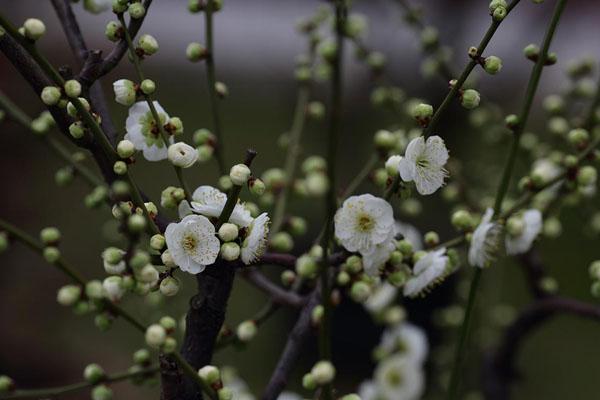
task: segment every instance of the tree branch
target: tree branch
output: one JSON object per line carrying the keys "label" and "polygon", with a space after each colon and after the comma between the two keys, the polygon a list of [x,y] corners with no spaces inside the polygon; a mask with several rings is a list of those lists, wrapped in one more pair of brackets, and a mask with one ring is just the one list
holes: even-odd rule
{"label": "tree branch", "polygon": [[275,284],[259,271],[254,268],[243,269],[241,273],[243,277],[259,289],[269,295],[272,301],[278,304],[284,305],[296,308],[299,308],[303,306],[306,300],[301,296],[291,291],[286,290]]}

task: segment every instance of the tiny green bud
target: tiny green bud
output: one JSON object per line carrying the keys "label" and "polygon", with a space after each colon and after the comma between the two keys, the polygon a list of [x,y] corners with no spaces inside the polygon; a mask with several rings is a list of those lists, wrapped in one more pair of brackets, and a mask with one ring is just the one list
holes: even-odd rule
{"label": "tiny green bud", "polygon": [[502,21],[506,16],[508,12],[506,8],[504,7],[497,7],[494,11],[492,15],[494,20],[497,21]]}
{"label": "tiny green bud", "polygon": [[149,350],[145,349],[140,349],[133,353],[133,362],[138,365],[144,365],[148,364],[151,360],[151,355]]}
{"label": "tiny green bud", "polygon": [[158,324],[151,324],[147,329],[145,333],[145,339],[147,344],[151,347],[157,349],[164,344],[167,335],[166,331],[164,327]]}
{"label": "tiny green bud", "polygon": [[318,101],[311,101],[308,105],[306,111],[307,116],[316,120],[321,120],[325,115],[325,108],[324,104]]}
{"label": "tiny green bud", "polygon": [[241,249],[240,248],[240,247],[237,243],[233,242],[227,242],[222,244],[220,252],[221,258],[222,258],[227,261],[233,261],[239,258]]}
{"label": "tiny green bud", "polygon": [[239,229],[237,225],[230,223],[225,223],[218,229],[218,234],[221,240],[225,242],[229,242],[234,240],[238,237],[239,231]]}
{"label": "tiny green bud", "polygon": [[81,95],[82,89],[81,85],[77,80],[71,79],[72,80],[67,80],[64,85],[64,90],[66,95],[71,98],[77,98]]}
{"label": "tiny green bud", "polygon": [[105,313],[102,313],[97,315],[94,319],[94,323],[96,327],[102,331],[106,331],[110,329],[112,325],[113,321],[113,320],[110,316]]}
{"label": "tiny green bud", "polygon": [[302,278],[308,279],[312,279],[316,277],[318,266],[314,258],[309,255],[305,254],[301,256],[296,260],[295,268],[298,275]]}
{"label": "tiny green bud", "polygon": [[600,280],[600,260],[595,260],[590,264],[589,269],[590,278],[596,280]]}
{"label": "tiny green bud", "polygon": [[139,19],[145,16],[146,10],[142,3],[140,2],[134,2],[129,5],[128,10],[129,13],[132,19]]}
{"label": "tiny green bud", "polygon": [[535,61],[537,60],[539,56],[540,50],[538,46],[534,44],[529,44],[524,48],[523,52],[526,57],[530,60]]}
{"label": "tiny green bud", "polygon": [[357,281],[352,285],[350,295],[353,300],[359,303],[366,301],[371,294],[371,290],[370,286],[366,283],[361,281]]}
{"label": "tiny green bud", "polygon": [[491,0],[491,2],[489,4],[489,8],[490,14],[494,12],[498,7],[502,7],[506,8],[507,6],[506,0]]}
{"label": "tiny green bud", "polygon": [[111,21],[107,23],[105,30],[105,35],[107,39],[113,42],[116,42],[120,40],[122,35],[122,25],[117,21]]}
{"label": "tiny green bud", "polygon": [[218,396],[218,400],[233,400],[234,393],[231,388],[225,387],[221,387],[223,388],[218,389],[217,394]]}
{"label": "tiny green bud", "polygon": [[433,115],[433,108],[430,104],[420,103],[413,108],[412,112],[412,116],[420,122],[423,121],[428,121]]}
{"label": "tiny green bud", "polygon": [[[139,38],[138,43],[138,47],[147,55],[153,55],[159,50],[159,46],[157,40],[152,36],[148,34],[144,34]],[[132,3],[135,4],[142,4],[140,3]]]}
{"label": "tiny green bud", "polygon": [[525,228],[525,224],[523,218],[519,216],[511,216],[507,221],[506,226],[506,230],[509,235],[514,236],[520,236],[523,232]]}
{"label": "tiny green bud", "polygon": [[518,116],[514,114],[510,114],[505,117],[505,122],[506,126],[510,129],[513,129],[517,127],[520,121],[519,120]]}
{"label": "tiny green bud", "polygon": [[150,242],[150,247],[155,250],[160,251],[164,248],[166,243],[165,238],[162,234],[156,234],[151,237]]}
{"label": "tiny green bud", "polygon": [[60,251],[57,247],[49,246],[44,248],[43,252],[43,256],[46,261],[51,264],[55,263],[60,259],[61,255]]}
{"label": "tiny green bud", "polygon": [[237,164],[231,168],[229,176],[233,184],[239,186],[246,184],[251,174],[251,170],[247,165],[243,164]]}
{"label": "tiny green bud", "polygon": [[85,293],[86,297],[92,300],[98,300],[102,298],[103,296],[103,291],[102,284],[103,283],[98,280],[92,280],[87,283],[85,287]]}
{"label": "tiny green bud", "polygon": [[480,93],[473,89],[468,89],[463,92],[461,99],[461,102],[462,106],[468,109],[473,109],[479,106],[480,100]]}
{"label": "tiny green bud", "polygon": [[221,82],[216,82],[215,85],[215,90],[217,94],[220,98],[224,98],[227,97],[228,93],[228,88],[225,83]]}
{"label": "tiny green bud", "polygon": [[325,60],[329,62],[333,62],[337,56],[337,52],[338,52],[336,43],[332,40],[325,40],[319,45],[318,50],[319,55]]}
{"label": "tiny green bud", "polygon": [[177,342],[175,338],[171,337],[167,337],[164,343],[161,348],[161,351],[166,354],[170,354],[174,353],[177,349]]}
{"label": "tiny green bud", "polygon": [[220,382],[221,378],[219,369],[216,367],[211,365],[207,365],[199,369],[198,373],[201,379],[206,383],[211,386],[216,383]]}
{"label": "tiny green bud", "polygon": [[494,75],[501,71],[502,65],[502,61],[499,57],[495,56],[490,56],[485,58],[484,63],[484,68],[486,72],[492,75]]}
{"label": "tiny green bud", "polygon": [[389,150],[395,147],[397,142],[396,138],[390,131],[384,130],[380,130],[375,133],[374,139],[375,147],[385,150]]}
{"label": "tiny green bud", "polygon": [[239,324],[236,330],[236,335],[240,341],[244,342],[248,342],[252,340],[256,336],[257,332],[257,326],[255,322],[251,320],[247,320]]}
{"label": "tiny green bud", "polygon": [[362,259],[361,257],[356,255],[352,255],[346,259],[345,265],[348,272],[354,274],[359,273],[363,268]]}
{"label": "tiny green bud", "polygon": [[145,219],[142,215],[134,214],[128,218],[127,225],[130,232],[135,233],[141,233],[146,227],[146,221]]}
{"label": "tiny green bud", "polygon": [[174,277],[168,276],[161,281],[160,286],[159,288],[161,293],[165,296],[169,297],[173,296],[177,294],[180,288],[180,284],[178,280]]}
{"label": "tiny green bud", "polygon": [[277,232],[271,239],[270,245],[273,250],[277,252],[288,252],[292,250],[294,245],[293,239],[289,233],[285,232]]}
{"label": "tiny green bud", "polygon": [[78,121],[76,121],[69,126],[69,132],[72,137],[76,139],[81,139],[84,135],[84,128],[82,122]]}
{"label": "tiny green bud", "polygon": [[40,233],[40,238],[41,240],[46,246],[51,245],[57,245],[61,238],[61,234],[59,230],[57,228],[53,227],[47,227],[43,229],[42,229]]}
{"label": "tiny green bud", "polygon": [[324,385],[332,382],[335,377],[336,372],[334,367],[332,363],[325,360],[323,360],[316,363],[311,370],[311,374],[313,377],[317,385]]}
{"label": "tiny green bud", "polygon": [[568,139],[571,144],[577,147],[585,146],[589,139],[589,134],[587,130],[580,128],[579,128],[571,130],[568,134]]}
{"label": "tiny green bud", "polygon": [[[113,396],[113,391],[107,386],[102,384],[102,385],[95,386],[92,390],[91,395],[92,400],[112,400]],[[137,4],[139,3],[135,3],[133,4]]]}
{"label": "tiny green bud", "polygon": [[201,43],[193,42],[187,45],[186,52],[186,56],[189,61],[195,62],[203,60],[207,57],[208,53],[205,47],[200,44]]}
{"label": "tiny green bud", "polygon": [[153,94],[154,93],[156,89],[156,85],[154,81],[149,79],[145,79],[140,83],[140,88],[143,93],[147,95]]}
{"label": "tiny green bud", "polygon": [[314,325],[318,325],[321,321],[324,314],[324,308],[323,306],[319,304],[312,309],[311,314],[311,320]]}
{"label": "tiny green bud", "polygon": [[5,394],[10,392],[14,390],[15,386],[13,379],[5,375],[0,375],[0,394]]}
{"label": "tiny green bud", "polygon": [[85,380],[91,384],[95,384],[99,382],[105,375],[104,371],[100,365],[94,363],[86,366],[83,375]]}
{"label": "tiny green bud", "polygon": [[281,280],[282,284],[286,287],[290,287],[295,281],[296,279],[296,275],[294,271],[288,270],[286,270],[281,273]]}
{"label": "tiny green bud", "polygon": [[134,144],[130,141],[125,139],[126,140],[121,140],[117,145],[117,152],[119,156],[120,157],[124,159],[130,158],[135,152],[135,148]]}
{"label": "tiny green bud", "polygon": [[295,216],[291,216],[287,222],[287,224],[289,228],[290,233],[295,236],[301,236],[305,234],[307,230],[307,224],[306,220],[300,217]]}
{"label": "tiny green bud", "polygon": [[437,233],[437,232],[430,231],[425,234],[424,237],[425,244],[430,247],[437,246],[435,245],[439,244],[440,239],[438,234]]}
{"label": "tiny green bud", "polygon": [[24,22],[23,26],[23,30],[24,36],[34,41],[39,39],[45,34],[46,30],[45,24],[41,20],[34,18],[29,18]]}
{"label": "tiny green bud", "polygon": [[60,305],[67,306],[72,306],[76,304],[79,300],[81,295],[81,287],[74,285],[68,285],[61,287],[57,293],[57,301]]}
{"label": "tiny green bud", "polygon": [[128,169],[127,165],[124,161],[118,160],[120,161],[116,161],[113,165],[113,171],[118,175],[124,175],[126,174]]}
{"label": "tiny green bud", "polygon": [[317,384],[315,380],[313,375],[310,373],[308,373],[303,376],[302,381],[302,385],[304,389],[312,391],[316,389],[317,388]]}
{"label": "tiny green bud", "polygon": [[457,229],[462,231],[471,228],[473,224],[473,219],[471,215],[468,211],[464,210],[459,210],[454,212],[451,218],[451,222],[453,226]]}
{"label": "tiny green bud", "polygon": [[51,106],[57,104],[61,98],[61,92],[59,88],[55,86],[47,86],[43,88],[43,89],[40,95],[42,102],[46,105]]}
{"label": "tiny green bud", "polygon": [[600,281],[594,281],[591,287],[591,292],[592,296],[596,298],[600,298]]}
{"label": "tiny green bud", "polygon": [[580,168],[577,174],[577,183],[582,186],[586,186],[594,184],[597,180],[597,173],[596,169],[592,166],[584,166]]}

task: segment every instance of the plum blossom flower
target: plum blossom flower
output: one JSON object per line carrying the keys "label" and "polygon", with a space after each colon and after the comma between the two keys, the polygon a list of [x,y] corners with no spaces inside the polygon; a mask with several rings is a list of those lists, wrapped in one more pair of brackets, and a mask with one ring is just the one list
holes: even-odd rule
{"label": "plum blossom flower", "polygon": [[378,269],[388,261],[392,253],[396,248],[396,243],[393,236],[393,230],[388,240],[380,244],[375,245],[372,250],[362,253],[363,266],[366,273],[371,276],[378,276],[380,271]]}
{"label": "plum blossom flower", "polygon": [[167,154],[169,160],[174,166],[182,168],[188,168],[192,166],[198,159],[198,151],[193,147],[183,142],[178,142],[171,144],[168,148]]}
{"label": "plum blossom flower", "polygon": [[241,246],[241,258],[244,264],[249,264],[262,256],[267,246],[267,238],[269,230],[269,226],[270,220],[267,213],[262,213],[251,223],[248,229],[248,233]]}
{"label": "plum blossom flower", "polygon": [[121,79],[113,82],[113,89],[115,96],[115,101],[120,104],[127,106],[130,106],[134,104],[136,99],[136,95],[135,84],[131,80],[125,79]]}
{"label": "plum blossom flower", "polygon": [[495,222],[492,222],[492,218],[494,213],[492,209],[488,207],[480,223],[473,233],[468,254],[468,260],[471,265],[483,268],[489,265],[489,264],[493,259],[500,246],[500,236],[502,232],[501,226]]}
{"label": "plum blossom flower", "polygon": [[[227,195],[212,186],[204,185],[199,187],[193,192],[191,205],[186,201],[182,201],[179,206],[180,217],[184,214],[194,212],[209,217],[219,217],[227,201]],[[236,204],[228,222],[233,223],[241,227],[247,227],[252,223],[253,219],[248,209],[241,203]]]}
{"label": "plum blossom flower", "polygon": [[[149,161],[159,161],[167,158],[167,147],[164,142],[148,105],[144,100],[136,103],[130,108],[128,116],[126,120],[126,133],[124,138],[132,142],[137,150],[141,150],[145,158]],[[156,100],[153,104],[159,116],[160,124],[165,125],[169,120],[169,116]],[[171,144],[174,139],[170,138]]]}
{"label": "plum blossom flower", "polygon": [[407,182],[414,181],[418,192],[422,195],[428,195],[433,193],[444,184],[444,180],[448,174],[444,167],[449,157],[448,151],[443,140],[438,136],[432,136],[426,139],[422,136],[415,138],[408,144],[405,155],[399,163],[399,172],[403,181]]}
{"label": "plum blossom flower", "polygon": [[220,249],[220,243],[215,233],[215,227],[206,217],[199,215],[190,215],[185,217],[178,223],[172,223],[168,225],[165,233],[165,237],[168,249],[174,262],[178,265],[181,270],[193,274],[197,274],[203,271],[206,265],[214,264]]}
{"label": "plum blossom flower", "polygon": [[413,268],[412,275],[407,281],[403,290],[405,296],[411,297],[415,297],[427,290],[440,281],[447,273],[448,258],[445,247],[440,249],[428,252],[427,254],[417,261]]}
{"label": "plum blossom flower", "polygon": [[521,233],[517,235],[506,234],[505,243],[507,254],[512,255],[524,253],[528,251],[540,232],[543,224],[541,211],[535,209],[525,210],[521,218],[523,225]]}
{"label": "plum blossom flower", "polygon": [[375,372],[375,379],[379,394],[385,399],[417,400],[422,396],[424,389],[425,377],[420,364],[416,363],[412,360],[404,355],[398,354],[385,359],[379,364]]}
{"label": "plum blossom flower", "polygon": [[385,330],[382,336],[381,341],[378,347],[386,354],[391,354],[399,351],[404,356],[413,362],[419,364],[423,364],[427,357],[429,349],[428,341],[425,332],[417,326],[409,323],[405,323],[389,328]]}
{"label": "plum blossom flower", "polygon": [[339,240],[343,247],[352,252],[359,252],[364,255],[368,255],[377,250],[376,246],[384,243],[390,240],[390,232],[393,232],[394,221],[392,208],[388,202],[383,199],[374,196],[370,194],[365,194],[357,196],[352,196],[345,200],[341,208],[337,211],[334,219],[335,225],[335,236]]}
{"label": "plum blossom flower", "polygon": [[368,311],[372,313],[378,313],[382,311],[393,302],[396,297],[398,290],[396,287],[386,282],[384,282],[376,287],[371,295],[363,304]]}

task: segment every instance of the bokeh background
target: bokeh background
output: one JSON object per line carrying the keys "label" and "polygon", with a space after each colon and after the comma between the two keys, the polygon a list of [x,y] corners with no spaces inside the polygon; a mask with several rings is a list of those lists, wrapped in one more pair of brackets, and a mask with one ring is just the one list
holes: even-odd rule
{"label": "bokeh background", "polygon": [[[253,169],[260,171],[282,164],[284,152],[275,145],[280,135],[290,127],[296,90],[293,74],[296,55],[305,50],[305,40],[294,31],[297,19],[311,15],[321,2],[284,0],[226,0],[223,11],[216,16],[216,60],[219,80],[227,83],[230,95],[222,104],[227,162],[240,160],[245,148],[253,147],[260,153]],[[128,368],[133,350],[144,346],[141,336],[119,321],[109,333],[102,333],[94,327],[92,317],[76,317],[55,302],[56,290],[66,282],[64,277],[22,246],[16,245],[0,257],[0,372],[11,376],[23,387],[41,387],[79,381],[85,364],[98,362],[109,372]],[[66,188],[57,188],[52,175],[62,165],[34,136],[11,123],[0,127],[0,216],[35,234],[45,226],[58,226],[63,233],[62,251],[89,277],[102,277],[100,251],[110,243],[114,226],[106,223],[109,209],[87,210],[82,200],[89,190],[79,181]],[[517,360],[523,377],[515,386],[514,399],[591,399],[597,392],[600,326],[570,317],[558,317],[528,338]],[[157,81],[159,101],[170,114],[182,117],[188,136],[197,128],[211,128],[203,64],[190,64],[185,58],[185,48],[190,41],[203,41],[203,18],[187,13],[185,1],[154,1],[141,33],[150,33],[160,41],[160,52],[143,63],[148,76]],[[518,111],[532,64],[521,55],[523,46],[541,41],[554,1],[539,5],[524,0],[501,26],[485,53],[499,55],[504,61],[503,71],[495,77],[481,75],[478,87],[488,101],[497,102],[505,114]],[[365,14],[371,20],[367,45],[388,55],[391,80],[410,95],[438,105],[447,88],[439,78],[425,79],[420,72],[422,59],[417,35],[403,22],[401,8],[392,0],[355,1],[351,10]],[[338,168],[341,182],[348,183],[371,154],[373,133],[393,122],[391,115],[372,109],[368,97],[373,86],[367,69],[348,53],[345,74],[344,124]],[[600,9],[595,1],[569,1],[552,47],[558,54],[558,64],[545,70],[528,130],[544,134],[541,96],[562,91],[567,82],[564,72],[568,60],[583,56],[600,57]],[[587,264],[599,255],[598,242],[586,229],[588,206],[562,209],[563,235],[556,239],[543,239],[539,246],[544,261],[565,294],[590,301]],[[463,160],[466,183],[480,195],[493,194],[506,149],[504,139],[492,145],[482,143],[481,133],[468,125],[465,111],[457,107],[438,126],[453,156]],[[344,391],[352,390],[373,371],[369,351],[378,341],[381,328],[375,327],[360,306],[345,303],[334,316],[334,359],[339,367],[340,385]],[[454,49],[451,65],[459,71],[467,61],[466,48],[477,44],[488,26],[487,1],[413,1],[423,7],[426,22],[439,28],[442,43]],[[218,365],[233,364],[257,395],[265,385],[294,321],[293,312],[280,312],[260,329],[258,337],[242,352],[230,348],[216,355]],[[485,273],[477,318],[482,321],[489,319],[498,304],[521,307],[530,301],[519,265],[504,261]],[[49,30],[39,45],[54,65],[75,64],[49,1],[0,0],[0,10],[17,25],[29,17],[43,18]],[[449,336],[430,323],[437,307],[449,304],[461,284],[454,278],[431,296],[408,304],[410,318],[427,327],[433,347]],[[0,87],[34,117],[42,110],[42,104],[6,59],[0,56]],[[266,297],[238,278],[226,320],[232,326],[259,311]],[[454,235],[447,221],[449,208],[436,195],[424,202],[421,216],[403,218],[424,232],[436,228],[444,239]],[[184,282],[184,292],[156,307],[135,299],[124,304],[148,322],[165,312],[182,317],[195,285],[191,277]],[[158,201],[162,187],[174,182],[171,169],[139,161],[133,172],[146,192]],[[89,46],[109,51],[112,45],[103,35],[105,25],[113,16],[108,12],[95,16],[74,5]],[[475,333],[465,373],[465,388],[477,390],[482,350],[494,345],[495,335],[486,329]],[[293,200],[290,209],[311,221],[311,234],[296,242],[297,253],[307,249],[323,217],[322,201]],[[325,123],[309,122],[304,135],[303,154],[324,154]],[[136,387],[123,383],[116,385],[117,399],[158,398],[158,387]],[[217,183],[216,167],[211,162],[186,174],[193,185]],[[289,388],[299,391],[300,377],[316,359],[316,349],[312,343],[305,350]],[[124,77],[133,79],[131,66],[126,61],[103,82],[110,98],[111,81]],[[112,102],[115,124],[123,130],[126,109]],[[327,101],[326,84],[316,89],[315,98]],[[435,387],[440,378],[431,367],[430,386]],[[530,162],[524,157],[517,166],[522,172]],[[65,398],[86,398],[83,392]],[[379,190],[366,183],[363,190]],[[433,353],[433,357],[443,357],[444,351]]]}

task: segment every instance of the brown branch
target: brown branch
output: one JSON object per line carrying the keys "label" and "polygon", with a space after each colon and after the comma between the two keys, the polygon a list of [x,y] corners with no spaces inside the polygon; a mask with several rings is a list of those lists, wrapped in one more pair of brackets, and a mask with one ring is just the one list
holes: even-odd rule
{"label": "brown branch", "polygon": [[298,308],[302,307],[305,303],[306,299],[291,291],[286,290],[277,285],[270,280],[263,274],[255,268],[242,269],[242,275],[247,281],[251,283],[259,289],[269,295],[272,301],[278,304]]}
{"label": "brown branch", "polygon": [[513,323],[506,330],[497,349],[486,358],[484,372],[484,390],[487,400],[508,400],[510,396],[510,384],[518,378],[515,363],[521,346],[526,338],[543,324],[553,317],[559,314],[568,314],[594,320],[600,322],[600,308],[574,299],[556,296],[550,296],[538,300],[525,309]]}
{"label": "brown branch", "polygon": [[311,315],[313,308],[317,306],[320,302],[320,294],[319,289],[315,289],[310,295],[308,300],[301,312],[295,325],[290,333],[283,351],[266,388],[261,398],[263,400],[276,400],[285,387],[290,374],[298,358],[303,347],[311,332]]}
{"label": "brown branch", "polygon": [[539,252],[534,247],[526,253],[518,257],[523,267],[528,285],[531,292],[535,298],[541,298],[548,297],[550,294],[542,289],[542,280],[547,276],[546,269],[542,262]]}

